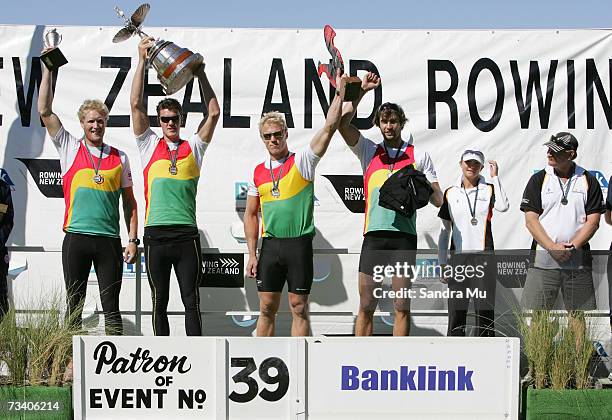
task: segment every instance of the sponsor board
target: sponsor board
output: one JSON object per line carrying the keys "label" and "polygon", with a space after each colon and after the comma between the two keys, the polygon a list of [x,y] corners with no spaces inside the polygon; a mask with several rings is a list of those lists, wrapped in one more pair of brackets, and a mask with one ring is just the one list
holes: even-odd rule
{"label": "sponsor board", "polygon": [[605,201],[609,186],[608,178],[601,172],[596,170],[589,170],[589,171],[597,180],[601,188],[603,193],[604,201]]}
{"label": "sponsor board", "polygon": [[186,337],[73,337],[75,381],[73,387],[74,415],[76,419],[188,418],[209,419],[218,418],[217,410],[225,410],[225,405],[218,401],[224,401],[223,388],[217,386],[217,379],[220,375],[218,369],[223,368],[225,343],[223,339],[199,338],[190,338],[189,344],[181,341]]}
{"label": "sponsor board", "polygon": [[363,181],[363,175],[323,175],[323,177],[329,180],[340,198],[347,209],[353,213],[365,213],[365,201]]}
{"label": "sponsor board", "polygon": [[247,337],[86,337],[73,338],[74,372],[73,400],[75,419],[138,418],[324,419],[335,418],[366,419],[380,418],[495,419],[518,418],[519,338],[393,337],[343,338],[317,337],[277,337],[266,339]]}
{"label": "sponsor board", "polygon": [[215,287],[238,288],[244,287],[244,254],[238,253],[210,254],[202,253],[202,276],[200,284],[201,287]]}
{"label": "sponsor board", "polygon": [[248,182],[234,182],[235,208],[236,211],[244,211],[246,208],[246,203],[248,192]]}
{"label": "sponsor board", "polygon": [[48,198],[63,198],[63,189],[62,191],[63,182],[61,173],[60,162],[56,159],[38,159],[16,158],[25,165],[33,180],[41,193]]}
{"label": "sponsor board", "polygon": [[[132,279],[136,278],[136,263],[129,263],[123,262],[122,267],[122,279]],[[145,260],[144,252],[139,253],[140,257],[140,262],[141,278],[147,278],[147,270]],[[94,266],[92,265],[89,272],[90,276],[88,280],[88,284],[97,284],[97,278]]]}
{"label": "sponsor board", "polygon": [[339,338],[324,337],[308,339],[308,419],[344,418],[363,419],[387,417],[409,419],[435,418],[440,419],[497,419],[518,418],[518,390],[519,338],[478,338],[416,337],[404,338],[394,337],[392,346],[389,339],[374,337],[357,340],[347,340]]}
{"label": "sponsor board", "polygon": [[525,283],[528,269],[531,263],[530,251],[518,250],[511,252],[505,251],[496,251],[494,256],[497,270],[497,280],[504,288],[523,288]]}
{"label": "sponsor board", "polygon": [[[278,337],[273,337],[259,340],[248,337],[228,337],[227,341],[229,345],[228,382],[228,418],[261,418],[282,420],[295,417],[296,407],[302,407],[298,411],[302,412],[305,402],[304,387],[300,384],[304,382],[303,371],[297,366],[304,366],[305,341]],[[298,388],[302,395],[296,395]]]}

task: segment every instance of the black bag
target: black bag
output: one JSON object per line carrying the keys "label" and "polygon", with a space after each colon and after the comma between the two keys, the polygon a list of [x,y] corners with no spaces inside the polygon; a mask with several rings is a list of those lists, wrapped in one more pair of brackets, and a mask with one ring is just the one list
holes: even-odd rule
{"label": "black bag", "polygon": [[394,173],[390,178],[388,178],[380,189],[379,198],[379,206],[395,211],[406,217],[412,217],[416,210],[427,205],[433,189],[423,173],[415,169],[411,164]]}

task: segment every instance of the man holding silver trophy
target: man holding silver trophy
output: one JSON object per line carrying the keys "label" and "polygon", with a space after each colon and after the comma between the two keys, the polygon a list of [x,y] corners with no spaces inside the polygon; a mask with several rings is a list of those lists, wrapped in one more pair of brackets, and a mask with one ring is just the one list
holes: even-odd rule
{"label": "man holding silver trophy", "polygon": [[[220,113],[218,101],[204,71],[204,65],[197,63],[192,69],[194,75],[198,78],[205,105],[203,112],[207,115],[200,124],[197,132],[184,141],[180,136],[180,129],[183,118],[181,105],[176,99],[164,98],[157,106],[157,116],[162,132],[161,138],[151,129],[143,97],[145,73],[148,55],[155,54],[156,46],[159,42],[148,36],[144,36],[138,46],[139,61],[132,84],[130,101],[132,117],[132,126],[142,161],[146,204],[144,242],[146,263],[153,304],[153,326],[155,335],[170,335],[167,311],[171,268],[174,268],[185,310],[185,334],[192,336],[201,335],[202,329],[199,305],[199,284],[201,273],[201,248],[196,219],[196,201],[197,187],[204,154],[212,138]],[[170,83],[164,84],[164,80],[169,81],[174,73],[169,70],[170,78],[159,75],[167,94],[175,90]],[[178,69],[180,65],[169,64],[165,69]]]}

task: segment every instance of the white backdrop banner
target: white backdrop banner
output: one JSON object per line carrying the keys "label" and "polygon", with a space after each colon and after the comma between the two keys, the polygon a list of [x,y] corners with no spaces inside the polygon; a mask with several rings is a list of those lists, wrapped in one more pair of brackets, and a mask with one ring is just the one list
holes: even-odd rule
{"label": "white backdrop banner", "polygon": [[[370,120],[375,108],[386,100],[402,104],[409,119],[403,133],[405,139],[412,137],[416,147],[431,154],[443,190],[458,178],[460,153],[467,148],[480,148],[488,158],[499,161],[500,177],[512,205],[508,212],[493,215],[493,232],[496,249],[530,248],[531,240],[518,205],[529,177],[546,163],[544,142],[556,131],[572,131],[580,142],[577,162],[595,175],[606,193],[612,168],[612,58],[612,30],[431,31],[421,30],[339,30],[336,39],[350,73],[362,76],[368,69],[379,73],[383,84],[363,98],[354,123],[369,137],[379,142],[382,136]],[[242,227],[247,185],[255,166],[267,156],[256,126],[263,111],[278,110],[284,113],[290,126],[289,143],[292,151],[308,143],[323,124],[332,93],[327,77],[318,78],[315,63],[329,59],[321,30],[150,28],[146,32],[203,54],[207,75],[221,103],[222,113],[212,143],[205,153],[197,203],[197,219],[204,247],[226,259],[247,251]],[[60,251],[62,237],[63,206],[58,154],[41,123],[36,106],[41,73],[39,58],[45,26],[0,26],[0,176],[12,185],[16,224],[8,244]],[[85,98],[101,98],[111,109],[105,141],[125,151],[130,158],[139,210],[141,237],[145,203],[141,163],[130,123],[129,92],[137,61],[137,37],[115,45],[111,41],[119,27],[58,26],[63,38],[61,49],[70,62],[58,70],[53,108],[66,128],[78,137],[83,133],[75,113]],[[337,133],[318,167],[315,182],[315,269],[311,308],[312,312],[353,313],[358,309],[357,270],[364,218],[362,177],[359,162]],[[202,288],[200,305],[205,311],[224,314],[220,319],[207,318],[207,332],[217,335],[240,335],[252,331],[255,320],[249,313],[259,309],[254,281],[246,279],[244,289]],[[27,301],[31,290],[61,290],[63,283],[59,251],[50,256],[12,252],[12,288],[17,301]],[[140,294],[134,280],[134,265],[125,265],[121,309],[149,313],[136,332],[150,334],[150,292],[145,279]],[[420,249],[436,250],[440,222],[437,209],[429,205],[418,211],[418,237]],[[174,95],[187,111],[183,137],[194,132],[203,117],[201,96],[191,83]],[[183,334],[182,304],[176,283],[172,281],[169,310],[178,313],[170,319],[172,334]],[[164,97],[153,70],[148,73],[145,89],[148,113],[154,117],[156,103]],[[599,308],[607,309],[607,284],[601,258],[594,272]],[[611,229],[603,223],[591,241],[593,249],[608,250]],[[278,330],[288,334],[291,323],[283,321]],[[500,300],[520,301],[520,288],[515,295]],[[436,264],[435,253],[420,258]],[[206,270],[216,271],[219,263],[211,262]],[[443,302],[426,309],[445,310]],[[92,300],[86,311],[101,307]],[[352,320],[342,332],[352,333]],[[227,310],[240,315],[226,317]],[[284,300],[281,312],[289,311]]]}
{"label": "white backdrop banner", "polygon": [[[500,164],[500,177],[511,202],[510,212],[494,215],[493,227],[497,249],[528,248],[531,241],[519,209],[521,194],[531,174],[544,166],[546,149],[542,145],[554,132],[570,130],[579,140],[578,163],[594,173],[605,190],[612,166],[610,131],[612,124],[612,32],[608,30],[457,31],[339,30],[336,40],[351,74],[363,75],[367,69],[380,73],[383,85],[362,100],[355,124],[378,142],[382,136],[369,120],[376,106],[388,100],[402,104],[409,119],[403,137],[413,137],[415,145],[431,155],[443,189],[459,176],[458,160],[463,149],[477,147]],[[289,143],[293,150],[307,143],[323,124],[331,93],[327,77],[317,78],[315,63],[329,59],[321,30],[206,29],[202,28],[148,28],[147,32],[203,54],[208,76],[222,106],[222,115],[212,143],[206,153],[199,189],[197,216],[205,247],[244,252],[242,227],[245,187],[256,165],[267,155],[256,130],[260,113],[276,109],[284,113],[290,127]],[[0,175],[13,186],[16,221],[10,244],[59,248],[64,205],[56,151],[42,126],[36,108],[37,94],[41,73],[39,59],[44,26],[0,26]],[[142,168],[130,125],[129,92],[137,60],[137,37],[116,45],[110,41],[119,27],[58,27],[63,37],[61,48],[69,63],[60,69],[56,80],[54,109],[67,129],[77,136],[83,134],[75,113],[85,98],[101,98],[112,109],[105,141],[127,152],[131,160],[141,221],[144,209]],[[363,219],[363,191],[359,163],[337,134],[317,169],[315,222],[317,227],[316,249],[346,249],[354,253],[360,248]],[[203,116],[199,93],[191,84],[174,95],[188,112],[183,135],[194,132]],[[438,225],[437,210],[430,205],[418,212],[419,248],[436,248]],[[163,94],[152,70],[145,88],[149,114],[154,115],[155,106]],[[608,249],[610,234],[603,225],[592,241],[594,249]]]}

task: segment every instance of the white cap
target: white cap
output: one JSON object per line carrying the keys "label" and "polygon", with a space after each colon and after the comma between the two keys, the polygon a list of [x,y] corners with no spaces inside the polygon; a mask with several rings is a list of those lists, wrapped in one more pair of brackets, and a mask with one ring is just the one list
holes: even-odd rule
{"label": "white cap", "polygon": [[469,149],[464,151],[461,157],[461,161],[475,160],[479,162],[480,164],[484,166],[484,155],[481,151],[477,150],[469,150]]}

